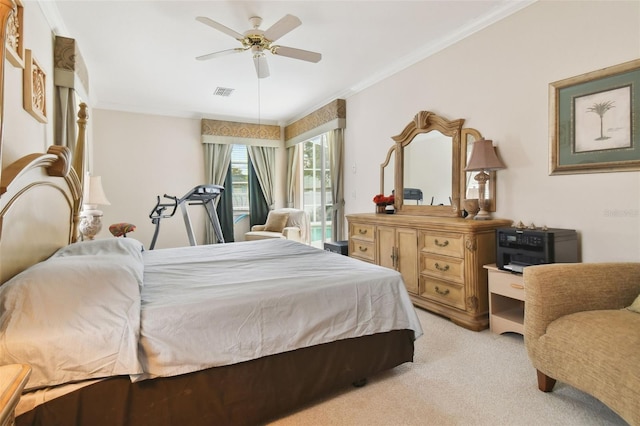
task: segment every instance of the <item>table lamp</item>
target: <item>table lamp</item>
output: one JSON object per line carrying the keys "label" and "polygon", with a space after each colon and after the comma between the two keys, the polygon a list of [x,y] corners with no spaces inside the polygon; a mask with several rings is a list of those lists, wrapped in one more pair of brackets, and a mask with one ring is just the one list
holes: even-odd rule
{"label": "table lamp", "polygon": [[498,157],[496,153],[491,140],[481,139],[474,142],[472,146],[472,151],[467,165],[464,171],[479,171],[474,178],[478,183],[478,202],[480,210],[474,217],[475,220],[486,220],[491,219],[491,214],[489,213],[486,198],[486,184],[490,177],[486,172],[506,168],[504,164]]}
{"label": "table lamp", "polygon": [[100,176],[86,176],[83,198],[83,209],[80,215],[81,219],[79,226],[83,239],[93,240],[95,235],[99,233],[102,227],[101,221],[103,212],[97,209],[97,205],[111,205],[107,199],[103,189]]}

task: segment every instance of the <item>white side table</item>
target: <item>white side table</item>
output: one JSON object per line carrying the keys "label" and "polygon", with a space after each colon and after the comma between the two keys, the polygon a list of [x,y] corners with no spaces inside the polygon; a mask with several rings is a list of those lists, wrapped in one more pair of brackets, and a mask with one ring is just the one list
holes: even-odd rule
{"label": "white side table", "polygon": [[0,426],[7,426],[14,425],[15,417],[15,408],[19,401],[22,392],[27,382],[32,369],[28,365],[18,364],[9,364],[11,365],[0,366]]}
{"label": "white side table", "polygon": [[512,332],[524,334],[524,306],[525,289],[522,275],[498,269],[494,263],[490,265],[483,265],[488,271],[489,303],[489,312],[490,330],[495,333],[500,334],[507,332]]}

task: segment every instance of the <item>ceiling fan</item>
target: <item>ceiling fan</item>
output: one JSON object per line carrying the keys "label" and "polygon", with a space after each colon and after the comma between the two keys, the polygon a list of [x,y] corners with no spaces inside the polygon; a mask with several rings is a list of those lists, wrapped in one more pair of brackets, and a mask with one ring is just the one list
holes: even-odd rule
{"label": "ceiling fan", "polygon": [[251,50],[258,79],[270,76],[265,51],[269,51],[273,54],[316,63],[320,61],[322,57],[320,53],[289,47],[271,44],[281,37],[302,24],[301,20],[293,15],[287,14],[265,31],[258,29],[262,22],[262,18],[255,16],[250,18],[249,21],[253,28],[242,33],[237,32],[221,24],[206,17],[196,17],[197,21],[214,28],[238,40],[243,45],[241,47],[220,51],[196,57],[197,60],[206,60],[235,53]]}

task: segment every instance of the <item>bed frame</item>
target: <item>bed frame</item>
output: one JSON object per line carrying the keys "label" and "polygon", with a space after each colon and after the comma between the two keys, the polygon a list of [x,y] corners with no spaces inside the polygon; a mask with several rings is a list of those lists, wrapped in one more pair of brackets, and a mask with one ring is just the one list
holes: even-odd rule
{"label": "bed frame", "polygon": [[[127,376],[114,377],[84,387],[40,405],[16,418],[16,425],[51,424],[133,425],[144,424],[164,425],[187,424],[191,425],[258,424],[278,418],[336,390],[356,384],[363,384],[367,377],[413,360],[413,330],[400,330],[329,343],[175,377],[161,378],[132,383]],[[75,158],[67,147],[51,146],[46,154],[30,154],[16,161],[0,172],[0,284],[32,265],[44,260],[61,247],[77,241],[79,216],[81,206],[85,133],[87,120],[86,105],[81,104],[78,119],[79,130]],[[0,24],[5,23],[14,6],[11,0],[0,0]],[[0,130],[1,126],[4,54],[2,49],[0,68]],[[4,24],[0,42],[4,42]],[[3,148],[0,133],[0,154]]]}

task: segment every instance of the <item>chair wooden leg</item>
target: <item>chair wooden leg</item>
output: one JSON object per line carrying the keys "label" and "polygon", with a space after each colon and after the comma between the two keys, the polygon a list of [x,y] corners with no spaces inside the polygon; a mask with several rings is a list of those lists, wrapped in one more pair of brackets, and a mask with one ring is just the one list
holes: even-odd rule
{"label": "chair wooden leg", "polygon": [[551,392],[555,386],[556,380],[546,375],[538,370],[536,370],[537,372],[538,389],[544,392]]}

